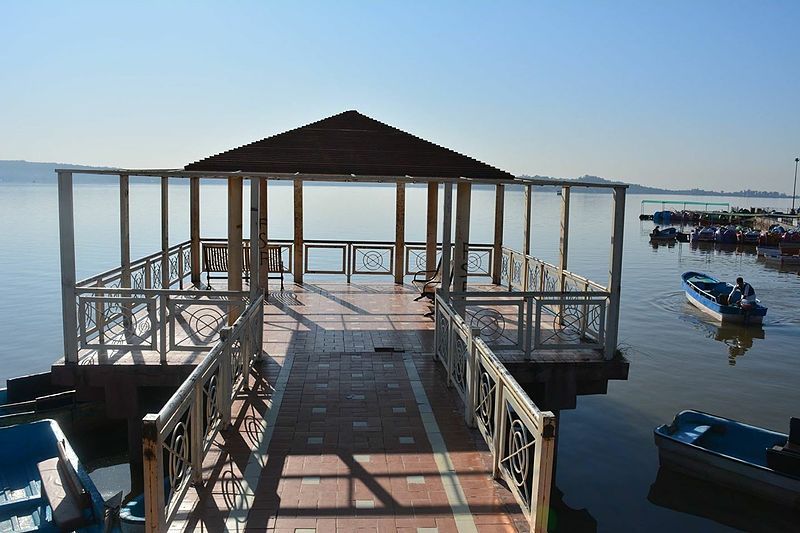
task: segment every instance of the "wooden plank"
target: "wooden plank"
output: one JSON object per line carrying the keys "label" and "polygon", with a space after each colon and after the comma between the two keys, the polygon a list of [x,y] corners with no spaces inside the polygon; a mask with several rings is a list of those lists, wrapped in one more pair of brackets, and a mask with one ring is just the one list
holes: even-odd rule
{"label": "wooden plank", "polygon": [[504,209],[505,187],[502,183],[495,186],[494,238],[493,247],[492,283],[496,285],[500,284],[502,265],[502,249],[503,243]]}
{"label": "wooden plank", "polygon": [[[251,301],[255,301],[258,297],[259,293],[262,289],[260,278],[261,274],[261,268],[260,263],[262,255],[262,246],[260,240],[261,230],[260,232],[261,220],[259,214],[260,206],[261,186],[262,180],[258,178],[250,178],[251,193],[250,204],[250,240],[251,246],[249,247],[250,259],[249,263],[250,279],[250,293]],[[266,252],[265,246],[263,251]]]}
{"label": "wooden plank", "polygon": [[608,307],[606,313],[605,347],[604,352],[606,360],[613,359],[616,351],[618,336],[622,266],[624,229],[626,187],[615,187],[613,194],[613,219],[611,233],[611,253],[608,289],[610,293]]}
{"label": "wooden plank", "polygon": [[394,274],[394,281],[398,284],[402,284],[404,279],[405,267],[404,255],[405,249],[405,182],[397,181],[396,186],[395,223]]}
{"label": "wooden plank", "polygon": [[[243,248],[242,227],[243,181],[241,177],[231,177],[228,182],[228,291],[242,291]],[[229,309],[229,324],[233,324],[240,314],[239,306],[231,305]]]}
{"label": "wooden plank", "polygon": [[523,228],[523,251],[525,256],[530,255],[531,247],[531,236],[532,214],[532,185],[526,185],[524,192]]}
{"label": "wooden plank", "polygon": [[303,181],[300,179],[295,179],[293,183],[294,189],[294,242],[293,251],[294,255],[293,262],[293,274],[295,283],[303,283],[303,194]]}
{"label": "wooden plank", "polygon": [[70,363],[78,363],[78,351],[77,334],[78,328],[76,302],[74,290],[76,278],[75,265],[73,187],[72,172],[58,172],[59,226],[61,279],[63,343],[65,362]]}
{"label": "wooden plank", "polygon": [[566,279],[564,273],[568,267],[569,226],[570,208],[570,187],[562,186],[561,203],[561,215],[560,234],[559,257],[559,290],[563,292],[565,289],[565,283]]}
{"label": "wooden plank", "polygon": [[437,242],[438,232],[438,198],[439,182],[429,182],[427,186],[427,203],[426,232],[425,269],[431,271],[436,269]]}
{"label": "wooden plank", "polygon": [[191,267],[191,280],[192,284],[199,284],[201,275],[200,229],[200,178],[193,176],[190,180],[190,245]]}
{"label": "wooden plank", "polygon": [[441,292],[446,301],[449,297],[450,289],[452,281],[451,276],[451,258],[452,242],[451,238],[452,230],[452,183],[444,183],[443,227],[442,248],[442,283]]}

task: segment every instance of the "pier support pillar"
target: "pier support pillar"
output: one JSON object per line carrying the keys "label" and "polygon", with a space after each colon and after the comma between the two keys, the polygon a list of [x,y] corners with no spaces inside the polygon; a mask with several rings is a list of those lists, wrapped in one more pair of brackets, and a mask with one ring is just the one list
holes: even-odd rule
{"label": "pier support pillar", "polygon": [[526,185],[524,192],[523,230],[523,252],[526,256],[530,255],[531,247],[532,205],[532,185]]}
{"label": "pier support pillar", "polygon": [[451,182],[445,182],[444,187],[443,218],[442,247],[442,260],[441,264],[442,272],[442,280],[441,289],[442,297],[447,301],[449,297],[452,280],[452,268],[451,264],[452,242],[452,188],[453,186]]}
{"label": "pier support pillar", "polygon": [[605,357],[608,361],[614,357],[617,345],[620,308],[620,300],[622,265],[624,221],[625,211],[626,187],[614,187],[613,194],[613,219],[611,233],[611,253],[608,289],[610,293],[606,317],[605,344]]}
{"label": "pier support pillar", "polygon": [[[227,246],[228,250],[228,291],[242,291],[243,254],[242,225],[243,181],[241,177],[228,177],[228,241]],[[241,313],[240,305],[230,305],[228,317],[229,326],[233,324]]]}
{"label": "pier support pillar", "polygon": [[294,179],[294,218],[293,271],[294,283],[303,284],[303,249],[304,245],[303,234],[303,183],[301,179]]}
{"label": "pier support pillar", "polygon": [[120,176],[120,189],[119,193],[120,207],[120,263],[121,267],[120,288],[131,288],[130,237],[130,215],[129,192],[129,176],[124,174]]}
{"label": "pier support pillar", "polygon": [[78,329],[75,291],[76,275],[75,258],[74,229],[73,181],[71,172],[58,172],[59,232],[60,250],[63,343],[65,363],[78,363],[78,347],[77,343]]}
{"label": "pier support pillar", "polygon": [[[471,184],[467,183],[459,183],[457,186],[457,195],[454,254],[454,292],[464,292],[467,288],[467,280],[468,268],[470,212],[471,202]],[[458,311],[463,315],[463,308]]]}
{"label": "pier support pillar", "polygon": [[[161,287],[168,290],[170,283],[169,238],[169,178],[162,175],[160,183],[161,230]],[[180,262],[180,255],[178,259]]]}
{"label": "pier support pillar", "polygon": [[250,204],[250,266],[249,273],[250,277],[249,281],[250,285],[250,300],[255,301],[262,290],[261,275],[261,241],[260,236],[261,232],[260,201],[262,182],[261,178],[250,178],[251,193]]}
{"label": "pier support pillar", "polygon": [[569,232],[570,204],[570,194],[571,188],[567,186],[562,187],[561,204],[561,222],[560,235],[559,258],[559,267],[560,291],[564,292],[565,282],[564,272],[568,267],[568,254]]}
{"label": "pier support pillar", "polygon": [[269,290],[268,281],[269,276],[268,265],[268,254],[267,250],[268,244],[268,179],[261,179],[259,195],[259,221],[258,248],[260,257],[259,268],[259,288],[263,294],[267,294]]}
{"label": "pier support pillar", "polygon": [[496,285],[500,285],[502,265],[503,232],[504,218],[504,196],[505,198],[504,184],[498,183],[495,188],[494,234],[492,264],[492,283]]}
{"label": "pier support pillar", "polygon": [[396,213],[394,263],[394,281],[398,284],[402,284],[404,279],[405,269],[405,262],[404,258],[405,246],[405,182],[398,181],[396,184],[396,204],[395,209]]}
{"label": "pier support pillar", "polygon": [[200,178],[196,177],[190,177],[190,247],[191,269],[191,283],[195,285],[199,284],[201,280],[200,220]]}
{"label": "pier support pillar", "polygon": [[435,270],[436,266],[438,227],[438,198],[439,182],[429,182],[427,185],[427,206],[426,229],[425,269],[431,271]]}

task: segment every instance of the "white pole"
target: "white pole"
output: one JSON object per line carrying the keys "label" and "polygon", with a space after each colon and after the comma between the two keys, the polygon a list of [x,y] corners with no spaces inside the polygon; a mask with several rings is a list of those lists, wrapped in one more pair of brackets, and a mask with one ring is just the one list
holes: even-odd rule
{"label": "white pole", "polygon": [[76,273],[75,267],[74,224],[73,181],[71,172],[58,172],[59,224],[61,274],[63,340],[65,363],[78,363],[77,324],[77,312],[75,294]]}

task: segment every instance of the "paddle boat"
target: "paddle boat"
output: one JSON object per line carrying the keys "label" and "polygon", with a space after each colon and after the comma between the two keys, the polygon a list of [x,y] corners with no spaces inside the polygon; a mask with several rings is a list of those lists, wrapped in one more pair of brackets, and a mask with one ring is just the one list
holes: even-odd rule
{"label": "paddle boat", "polygon": [[43,531],[47,532],[74,531],[85,533],[102,532],[104,527],[104,501],[56,422],[51,420],[42,420],[36,422],[0,428],[0,498],[0,531]]}
{"label": "paddle boat", "polygon": [[747,245],[757,245],[761,236],[761,232],[759,231],[748,228],[742,228],[739,232],[738,236],[740,244]]}
{"label": "paddle boat", "polygon": [[694,230],[691,235],[691,242],[714,242],[716,238],[716,234],[717,228],[714,226],[706,226],[708,227],[699,228]]}
{"label": "paddle boat", "polygon": [[686,410],[677,414],[671,424],[664,424],[654,429],[654,438],[659,451],[659,460],[662,467],[670,468],[688,475],[704,479],[785,505],[800,509],[800,418],[791,418],[789,435],[780,433],[694,410]]}
{"label": "paddle boat", "polygon": [[704,273],[692,272],[687,272],[682,275],[682,286],[686,294],[688,301],[700,309],[723,323],[730,323],[739,322],[749,324],[760,324],[767,312],[767,308],[757,303],[752,309],[744,310],[734,302],[728,302],[727,300],[734,287],[728,283],[720,281]]}
{"label": "paddle boat", "polygon": [[738,234],[735,228],[730,226],[726,227],[722,227],[718,228],[715,234],[715,242],[722,244],[736,244],[738,241]]}

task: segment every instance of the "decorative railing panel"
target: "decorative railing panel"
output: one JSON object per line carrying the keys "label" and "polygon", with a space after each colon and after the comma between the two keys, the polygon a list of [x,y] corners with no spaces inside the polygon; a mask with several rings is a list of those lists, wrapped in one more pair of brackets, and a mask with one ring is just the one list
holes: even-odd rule
{"label": "decorative railing panel", "polygon": [[389,275],[393,274],[394,268],[394,245],[362,244],[351,244],[352,251],[351,256],[351,273],[361,275]]}
{"label": "decorative railing panel", "polygon": [[566,270],[562,271],[556,266],[529,255],[504,247],[501,268],[500,283],[512,290],[524,291],[561,292],[607,292],[607,288],[586,278]]}
{"label": "decorative railing panel", "polygon": [[231,423],[231,404],[240,390],[247,387],[252,361],[261,356],[263,315],[263,296],[246,309],[233,326],[222,330],[218,342],[157,414],[147,414],[143,420],[143,446],[146,524],[146,531],[165,531],[175,515],[191,483],[203,484],[202,464],[219,430]]}
{"label": "decorative railing panel", "polygon": [[[468,244],[467,267],[467,275],[477,277],[491,277],[493,274],[493,263],[494,249],[491,244]],[[420,271],[435,271],[441,256],[442,249],[441,245],[437,245],[436,264],[430,265],[426,265],[426,247],[424,243],[406,243],[405,250],[405,275],[413,275]]]}
{"label": "decorative railing panel", "polygon": [[556,421],[554,414],[540,410],[505,368],[479,334],[477,329],[471,329],[458,313],[437,294],[435,301],[435,334],[436,358],[442,362],[446,372],[448,385],[454,386],[464,400],[466,423],[476,425],[493,455],[493,476],[506,482],[529,521],[533,532],[542,533],[547,531],[555,449]]}

